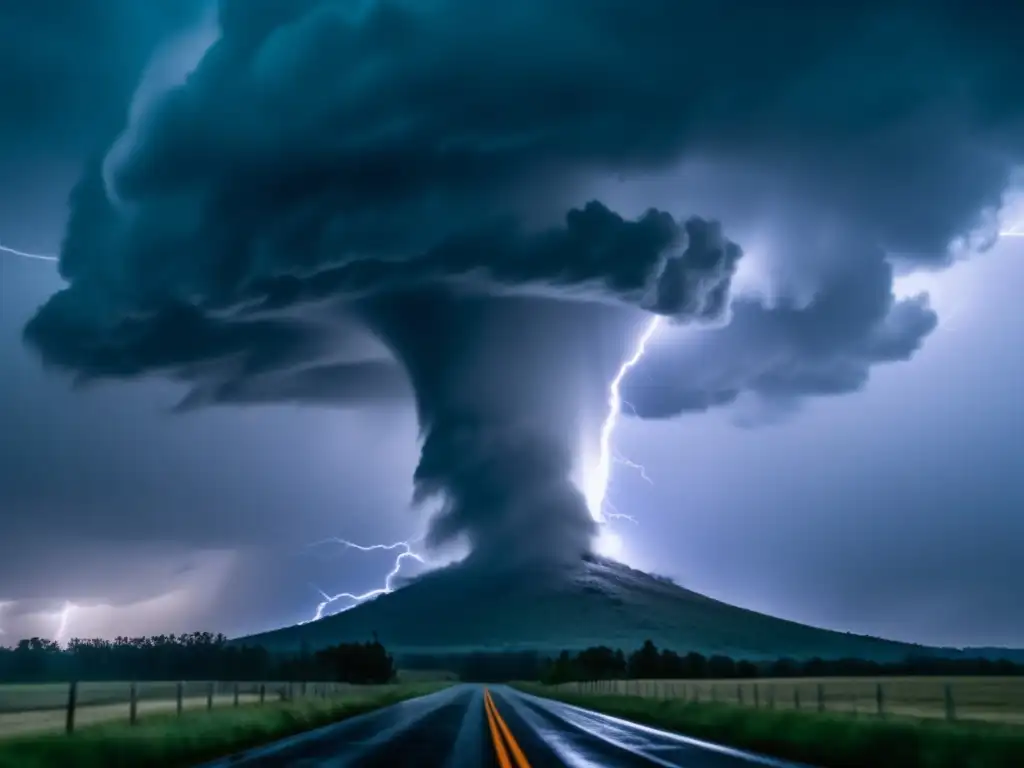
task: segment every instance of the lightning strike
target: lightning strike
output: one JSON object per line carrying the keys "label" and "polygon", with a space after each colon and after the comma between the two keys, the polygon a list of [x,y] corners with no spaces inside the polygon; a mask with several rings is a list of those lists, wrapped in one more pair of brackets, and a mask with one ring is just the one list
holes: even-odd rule
{"label": "lightning strike", "polygon": [[59,261],[58,257],[50,255],[33,253],[11,248],[0,243],[0,252],[25,258],[44,261],[53,262]]}
{"label": "lightning strike", "polygon": [[654,485],[653,481],[646,473],[645,467],[620,454],[616,453],[614,457],[614,462],[624,466],[637,472],[642,480],[653,486]]}
{"label": "lightning strike", "polygon": [[610,520],[613,519],[624,519],[634,524],[638,524],[637,519],[631,515],[620,512],[617,508],[611,501],[606,499],[604,503],[605,509],[605,517]]}
{"label": "lightning strike", "polygon": [[402,562],[408,557],[426,565],[426,560],[412,549],[410,542],[402,541],[391,544],[382,544],[362,545],[340,538],[330,538],[315,543],[309,546],[317,546],[325,544],[339,544],[345,547],[365,552],[383,550],[387,551],[402,550],[397,556],[391,571],[385,577],[384,586],[361,594],[344,592],[333,595],[329,595],[322,590],[317,589],[323,600],[318,604],[313,617],[299,624],[306,624],[324,618],[324,610],[338,600],[351,600],[352,604],[341,609],[338,613],[343,612],[365,601],[393,591],[393,581],[400,573]]}
{"label": "lightning strike", "polygon": [[54,637],[54,642],[60,645],[65,645],[68,639],[67,635],[70,616],[75,606],[73,603],[66,601],[58,617],[58,625]]}
{"label": "lightning strike", "polygon": [[[600,432],[598,461],[594,469],[594,473],[586,493],[588,507],[594,520],[600,523],[605,523],[610,519],[617,517],[629,517],[616,512],[605,514],[612,464],[616,461],[611,446],[612,437],[622,412],[621,384],[627,374],[642,358],[646,351],[647,345],[663,321],[659,315],[649,321],[640,335],[633,353],[621,366],[609,386],[608,406],[609,410]],[[629,461],[630,466],[642,468]],[[649,481],[644,471],[643,476]]]}

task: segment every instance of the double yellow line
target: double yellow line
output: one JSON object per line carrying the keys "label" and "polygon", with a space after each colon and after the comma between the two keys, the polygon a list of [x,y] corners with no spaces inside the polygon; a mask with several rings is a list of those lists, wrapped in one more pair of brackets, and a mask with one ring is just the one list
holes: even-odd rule
{"label": "double yellow line", "polygon": [[[484,689],[484,704],[491,736],[500,768],[531,768],[522,750],[512,735],[508,726],[498,711],[489,690]],[[514,760],[514,764],[509,755],[510,751]]]}

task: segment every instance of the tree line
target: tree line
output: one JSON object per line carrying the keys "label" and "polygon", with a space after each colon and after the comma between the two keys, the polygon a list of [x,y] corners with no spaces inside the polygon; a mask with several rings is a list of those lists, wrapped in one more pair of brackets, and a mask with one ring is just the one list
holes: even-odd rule
{"label": "tree line", "polygon": [[[13,648],[0,648],[0,683],[132,680],[307,681],[365,684],[390,682],[396,676],[396,662],[375,636],[369,643],[344,643],[313,652],[305,649],[289,654],[272,652],[261,646],[230,643],[223,634],[197,633],[113,639],[72,639],[64,648],[49,639],[33,638],[22,640]],[[709,655],[660,650],[649,640],[631,653],[599,645],[576,652],[566,650],[553,657],[537,652],[487,652],[442,656],[420,655],[403,657],[402,666],[412,669],[448,669],[465,681],[492,682],[538,680],[550,683],[612,679],[731,679],[821,677],[941,676],[1024,676],[1024,664],[1006,660],[912,656],[900,662],[879,662],[861,659],[782,658],[772,661],[750,661],[719,654]]]}
{"label": "tree line", "polygon": [[803,660],[783,658],[772,661],[752,661],[721,655],[706,656],[695,652],[680,654],[671,650],[660,650],[648,639],[640,648],[628,654],[605,646],[595,646],[576,653],[564,651],[545,665],[540,678],[549,683],[611,679],[745,679],[760,678],[923,676],[1011,676],[1024,675],[1024,665],[1007,660],[993,660],[982,658],[953,659],[937,657],[911,656],[900,662],[880,662],[856,658],[834,659],[811,658]]}
{"label": "tree line", "polygon": [[651,640],[630,653],[604,646],[595,646],[579,651],[564,651],[554,656],[532,651],[486,652],[455,655],[404,655],[400,661],[404,669],[444,669],[454,671],[462,681],[483,682],[505,682],[515,680],[538,680],[551,683],[608,679],[732,679],[822,677],[942,676],[1005,676],[1024,675],[1024,665],[1007,660],[992,660],[984,658],[946,658],[927,656],[911,656],[900,662],[879,662],[855,658],[837,659],[812,658],[808,659],[744,660],[720,654],[706,655],[695,652],[681,654],[671,650],[659,650]]}
{"label": "tree line", "polygon": [[13,648],[0,648],[0,682],[25,683],[66,681],[165,680],[265,681],[309,681],[363,684],[390,682],[395,676],[394,660],[375,636],[371,642],[340,644],[312,652],[305,649],[293,654],[273,653],[261,646],[232,644],[223,634],[197,632],[132,638],[119,636],[113,640],[95,639],[73,639],[64,647],[53,641],[36,637],[22,640]]}

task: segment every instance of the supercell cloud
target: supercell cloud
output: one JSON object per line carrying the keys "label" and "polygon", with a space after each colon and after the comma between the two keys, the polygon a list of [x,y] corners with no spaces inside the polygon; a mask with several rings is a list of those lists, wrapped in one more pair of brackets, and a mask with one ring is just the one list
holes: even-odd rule
{"label": "supercell cloud", "polygon": [[[950,241],[986,223],[1024,152],[1018,59],[1006,18],[989,26],[952,3],[866,2],[849,11],[791,3],[578,0],[483,3],[467,0],[223,0],[219,37],[185,84],[150,100],[84,174],[75,192],[60,267],[70,285],[42,307],[25,332],[44,360],[84,379],[165,376],[187,383],[186,408],[218,403],[354,404],[415,397],[423,434],[416,497],[443,501],[429,534],[434,545],[467,538],[478,563],[575,557],[589,547],[593,519],[571,481],[580,436],[600,415],[608,382],[645,311],[695,326],[684,342],[662,342],[624,384],[639,416],[662,417],[734,402],[746,392],[780,403],[861,388],[875,364],[908,359],[937,323],[925,297],[896,301],[892,292],[894,269],[943,266]],[[730,299],[734,275],[753,259],[759,285]]]}

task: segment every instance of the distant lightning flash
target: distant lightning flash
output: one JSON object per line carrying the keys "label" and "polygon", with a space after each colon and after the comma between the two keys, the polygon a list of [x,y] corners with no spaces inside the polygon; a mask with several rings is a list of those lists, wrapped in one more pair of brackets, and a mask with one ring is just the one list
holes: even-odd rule
{"label": "distant lightning flash", "polygon": [[372,590],[362,594],[344,592],[333,595],[329,595],[322,590],[316,589],[324,599],[317,606],[314,616],[310,619],[299,623],[304,624],[323,618],[323,612],[328,606],[341,599],[351,600],[354,604],[341,609],[340,613],[362,602],[393,591],[393,581],[399,574],[403,560],[411,558],[425,565],[425,559],[411,548],[411,544],[405,540],[391,544],[360,545],[342,538],[330,538],[310,545],[315,546],[325,544],[339,544],[345,547],[365,552],[381,550],[392,551],[399,549],[403,550],[396,557],[392,570],[386,575],[383,587]]}
{"label": "distant lightning flash", "polygon": [[65,645],[68,639],[67,635],[70,617],[73,610],[76,606],[70,602],[65,602],[64,606],[59,614],[57,629],[53,640],[60,645]]}
{"label": "distant lightning flash", "polygon": [[618,518],[633,519],[629,516],[616,512],[605,513],[612,464],[617,460],[639,470],[643,478],[650,481],[642,467],[633,462],[616,457],[612,450],[611,441],[622,411],[621,385],[629,371],[636,366],[645,354],[648,343],[663,322],[661,316],[656,316],[647,323],[640,335],[633,353],[621,366],[609,385],[608,406],[609,410],[600,432],[598,461],[594,469],[594,474],[590,481],[586,499],[592,516],[599,523],[606,523],[609,519]]}

